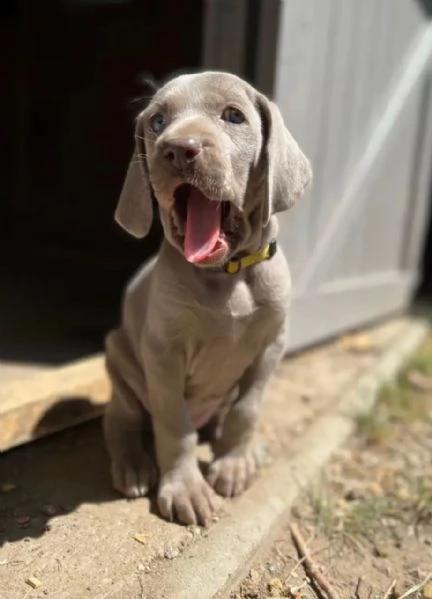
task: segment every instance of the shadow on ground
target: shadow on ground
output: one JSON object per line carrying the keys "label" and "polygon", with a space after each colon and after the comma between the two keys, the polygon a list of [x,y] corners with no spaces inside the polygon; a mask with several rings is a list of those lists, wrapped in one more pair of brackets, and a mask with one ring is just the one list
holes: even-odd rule
{"label": "shadow on ground", "polygon": [[15,542],[27,537],[39,537],[49,530],[49,522],[52,517],[72,512],[83,503],[94,503],[113,502],[121,498],[112,490],[110,478],[108,457],[104,446],[100,418],[89,423],[55,434],[43,439],[10,451],[1,457],[1,469],[0,486],[8,491],[0,493],[0,546],[6,541]]}
{"label": "shadow on ground", "polygon": [[[112,487],[109,469],[109,459],[103,439],[101,417],[90,422],[61,431],[10,451],[1,457],[0,496],[0,547],[6,542],[12,543],[29,537],[36,538],[50,531],[50,518],[69,514],[85,503],[99,504],[124,500]],[[75,420],[84,419],[95,410],[95,405],[87,398],[81,397],[62,399],[45,413],[33,430],[37,436],[43,435],[54,426],[60,428]],[[159,517],[155,494],[151,493],[142,509]],[[214,432],[214,422],[200,430],[200,443],[207,444]],[[200,459],[199,464],[204,473],[208,470],[209,462]]]}

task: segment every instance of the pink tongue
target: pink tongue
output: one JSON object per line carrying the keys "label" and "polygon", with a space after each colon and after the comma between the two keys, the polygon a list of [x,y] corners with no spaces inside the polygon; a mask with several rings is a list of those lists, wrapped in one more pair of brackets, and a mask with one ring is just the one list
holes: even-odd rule
{"label": "pink tongue", "polygon": [[199,262],[211,256],[218,246],[218,241],[221,241],[220,229],[221,217],[221,203],[216,201],[209,201],[197,188],[192,188],[187,203],[187,211],[186,228],[184,244],[184,255],[188,261],[194,263]]}

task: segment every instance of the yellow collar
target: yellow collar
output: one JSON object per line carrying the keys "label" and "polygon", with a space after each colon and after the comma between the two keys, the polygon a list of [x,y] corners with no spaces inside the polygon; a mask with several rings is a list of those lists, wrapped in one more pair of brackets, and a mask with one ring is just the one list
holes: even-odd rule
{"label": "yellow collar", "polygon": [[245,256],[241,258],[228,261],[222,268],[223,271],[230,274],[237,274],[241,269],[247,268],[263,261],[271,259],[276,252],[277,248],[276,240],[273,240],[263,248],[254,253]]}

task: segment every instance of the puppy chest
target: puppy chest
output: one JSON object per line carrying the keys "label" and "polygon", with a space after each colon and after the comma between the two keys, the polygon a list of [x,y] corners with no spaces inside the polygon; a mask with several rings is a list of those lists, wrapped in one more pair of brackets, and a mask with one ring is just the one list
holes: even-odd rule
{"label": "puppy chest", "polygon": [[254,362],[269,342],[269,331],[264,320],[256,314],[254,318],[241,319],[237,318],[220,320],[215,328],[210,324],[206,335],[192,341],[189,345],[187,353],[186,376],[186,395],[202,397],[227,394],[236,385],[246,371]]}

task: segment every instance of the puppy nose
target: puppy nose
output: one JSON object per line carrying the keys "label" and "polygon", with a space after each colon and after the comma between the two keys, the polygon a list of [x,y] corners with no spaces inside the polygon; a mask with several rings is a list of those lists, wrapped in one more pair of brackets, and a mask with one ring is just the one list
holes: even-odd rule
{"label": "puppy nose", "polygon": [[201,142],[193,138],[184,138],[180,139],[176,139],[166,140],[163,145],[163,155],[165,159],[179,169],[184,169],[192,164],[201,151],[202,150],[202,146]]}

